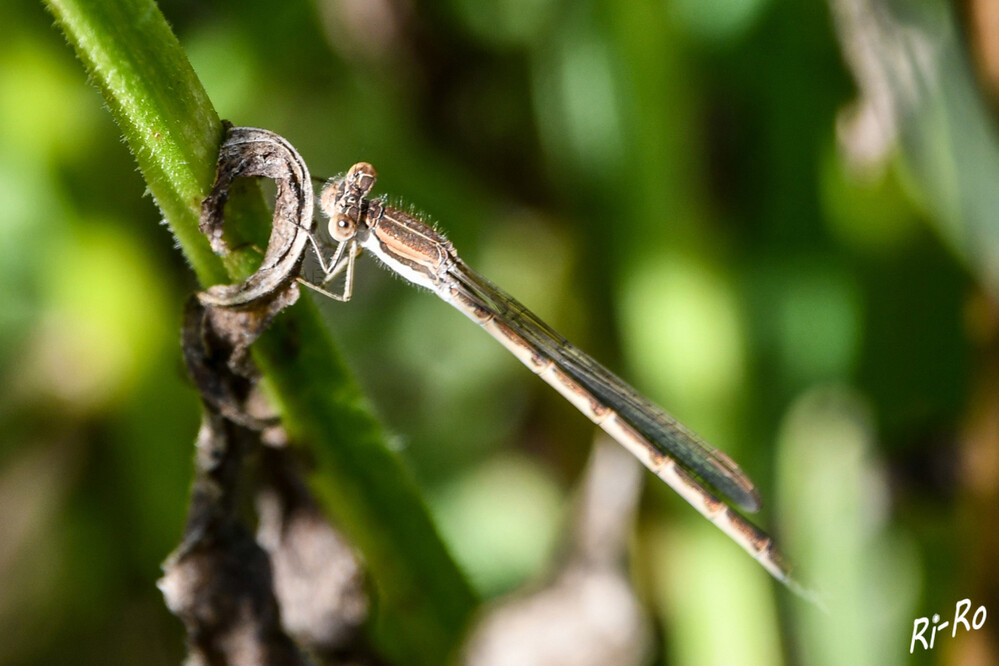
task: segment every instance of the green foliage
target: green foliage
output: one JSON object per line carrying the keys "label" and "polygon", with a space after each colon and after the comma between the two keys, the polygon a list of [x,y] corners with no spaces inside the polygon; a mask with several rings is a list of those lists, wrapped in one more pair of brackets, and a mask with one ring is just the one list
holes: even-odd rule
{"label": "green foliage", "polygon": [[[766,506],[758,522],[777,531],[803,576],[828,595],[832,619],[802,607],[666,489],[650,482],[633,551],[635,583],[663,627],[662,661],[683,664],[755,659],[832,663],[958,660],[982,644],[972,635],[910,658],[907,633],[914,618],[946,612],[966,596],[995,610],[994,543],[995,474],[994,419],[996,168],[995,125],[968,65],[971,52],[942,2],[891,2],[913,10],[901,54],[920,54],[919,104],[874,168],[859,168],[842,145],[845,109],[858,97],[826,3],[751,0],[708,3],[510,0],[401,3],[287,2],[160,3],[172,31],[148,2],[50,2],[121,129],[114,127],[46,12],[29,0],[0,6],[0,22],[15,28],[0,48],[0,326],[0,544],[0,625],[22,628],[0,642],[3,663],[132,663],[153,652],[180,660],[179,629],[154,587],[158,564],[179,535],[199,406],[181,373],[176,331],[182,300],[196,285],[157,221],[163,216],[203,285],[246,272],[249,252],[223,267],[196,230],[198,201],[211,181],[219,116],[282,133],[300,150],[315,175],[330,176],[363,159],[379,168],[378,189],[430,212],[469,263],[741,463],[760,485]],[[472,602],[443,550],[436,546],[419,497],[426,496],[460,566],[484,596],[506,591],[539,576],[558,536],[559,507],[581,466],[593,430],[587,422],[448,306],[391,279],[362,257],[351,304],[301,303],[262,342],[261,364],[294,432],[315,453],[315,488],[367,557],[383,596],[416,594],[443,634],[415,621],[400,641],[451,641]],[[269,225],[262,198],[252,191],[230,206],[232,227],[261,244]],[[385,438],[368,411],[379,412],[394,452],[366,446]],[[286,364],[287,342],[303,345],[299,363]],[[512,498],[538,498],[521,520]]]}

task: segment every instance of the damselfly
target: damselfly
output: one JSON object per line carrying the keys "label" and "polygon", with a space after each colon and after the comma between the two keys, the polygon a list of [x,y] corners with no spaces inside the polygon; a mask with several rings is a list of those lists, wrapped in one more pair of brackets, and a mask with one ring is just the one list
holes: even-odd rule
{"label": "damselfly", "polygon": [[[760,508],[760,497],[753,483],[729,457],[705,443],[701,438],[558,334],[518,301],[468,267],[442,233],[380,199],[367,199],[377,177],[370,163],[355,164],[345,176],[328,180],[321,193],[320,208],[329,219],[329,234],[339,245],[327,264],[316,242],[312,240],[325,276],[324,286],[345,271],[343,292],[336,294],[310,284],[326,295],[342,301],[351,299],[356,256],[364,249],[374,255],[384,267],[412,283],[426,288],[476,322],[527,366],[661,478],[695,508],[755,558],[774,577],[799,592],[770,537],[731,508],[726,502],[753,513]],[[724,501],[709,490],[708,485],[724,497]]]}

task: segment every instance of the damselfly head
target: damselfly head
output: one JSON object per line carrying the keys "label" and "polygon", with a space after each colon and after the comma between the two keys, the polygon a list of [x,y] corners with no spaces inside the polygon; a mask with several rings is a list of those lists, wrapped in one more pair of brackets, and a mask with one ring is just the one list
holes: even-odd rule
{"label": "damselfly head", "polygon": [[339,242],[351,239],[356,234],[366,197],[374,185],[377,175],[373,165],[362,162],[352,166],[345,176],[331,179],[323,188],[320,198],[320,209],[330,219],[329,232],[332,238]]}

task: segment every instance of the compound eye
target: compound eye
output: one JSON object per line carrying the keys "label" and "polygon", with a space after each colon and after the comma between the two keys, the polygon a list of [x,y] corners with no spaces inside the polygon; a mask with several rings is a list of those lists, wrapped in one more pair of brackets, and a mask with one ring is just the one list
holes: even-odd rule
{"label": "compound eye", "polygon": [[356,229],[356,225],[354,221],[347,216],[342,214],[338,214],[330,221],[329,228],[329,233],[334,240],[341,242],[351,239],[355,235]]}
{"label": "compound eye", "polygon": [[332,178],[324,186],[320,194],[320,209],[328,217],[333,217],[339,200],[343,196],[344,184],[342,178]]}

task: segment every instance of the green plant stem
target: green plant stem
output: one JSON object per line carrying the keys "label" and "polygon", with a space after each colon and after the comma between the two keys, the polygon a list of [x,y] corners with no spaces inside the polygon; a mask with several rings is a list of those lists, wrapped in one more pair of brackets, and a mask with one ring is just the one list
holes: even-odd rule
{"label": "green plant stem", "polygon": [[[304,299],[284,314],[256,345],[255,356],[281,407],[287,428],[297,440],[310,444],[317,460],[312,482],[317,496],[348,538],[360,550],[379,593],[379,646],[401,663],[443,664],[456,644],[475,605],[474,595],[442,544],[410,473],[386,446],[382,429],[370,412],[311,303]],[[238,280],[247,269],[244,259],[219,260],[198,228],[200,205],[212,182],[222,131],[220,120],[177,40],[153,0],[45,0],[100,91],[138,163],[151,192],[202,285]],[[229,216],[256,229],[256,236],[270,225],[260,194],[231,202]]]}

